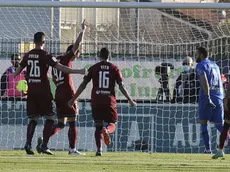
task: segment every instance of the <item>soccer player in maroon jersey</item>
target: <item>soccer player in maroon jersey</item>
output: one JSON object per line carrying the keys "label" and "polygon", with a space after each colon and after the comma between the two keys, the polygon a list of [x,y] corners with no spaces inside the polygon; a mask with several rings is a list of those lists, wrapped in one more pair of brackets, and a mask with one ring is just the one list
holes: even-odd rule
{"label": "soccer player in maroon jersey", "polygon": [[[76,115],[78,114],[78,110],[76,105],[69,107],[67,103],[73,97],[75,90],[72,79],[72,76],[69,74],[63,74],[63,72],[59,71],[55,68],[52,69],[53,80],[57,87],[56,90],[55,98],[57,113],[58,120],[58,124],[54,125],[54,127],[51,136],[52,136],[58,132],[62,129],[63,129],[66,123],[66,120],[68,120],[69,126],[68,136],[69,140],[69,154],[72,155],[86,155],[76,150],[77,132],[77,127],[75,123],[76,121]],[[72,66],[72,61],[79,57],[80,53],[79,49],[76,55],[71,57],[72,56],[67,56],[67,58],[65,55],[58,58],[59,60],[60,58],[60,63],[71,68]],[[83,38],[84,33],[86,28],[85,22],[83,22],[82,25],[82,30],[77,38],[74,46],[78,49]],[[70,45],[67,49],[66,54],[68,55],[68,52],[72,50],[73,45]]]}
{"label": "soccer player in maroon jersey", "polygon": [[[35,48],[30,51],[24,55],[23,59],[21,62],[19,67],[15,70],[14,77],[16,77],[26,66],[27,70],[28,85],[27,110],[27,115],[30,120],[27,129],[27,140],[24,148],[27,154],[32,155],[34,154],[31,145],[32,140],[37,123],[38,119],[44,116],[46,119],[44,126],[43,133],[43,141],[39,147],[39,153],[43,153],[52,155],[52,153],[47,146],[52,130],[54,121],[53,104],[53,99],[47,74],[49,66],[52,66],[65,73],[73,73],[84,74],[85,70],[83,69],[79,70],[70,68],[63,65],[57,62],[56,58],[49,54],[43,50],[45,43],[45,34],[42,32],[36,32],[34,38]],[[73,47],[72,51],[69,52],[67,56],[73,56],[76,52],[78,50]]]}
{"label": "soccer player in maroon jersey", "polygon": [[[71,108],[75,101],[86,87],[87,83],[88,84],[92,78],[93,86],[91,94],[92,112],[93,120],[94,118],[96,128],[95,133],[95,138],[97,149],[96,156],[102,156],[102,147],[103,141],[108,147],[111,142],[109,134],[114,132],[116,127],[116,123],[118,119],[115,91],[115,83],[119,84],[119,89],[128,100],[131,106],[136,106],[136,104],[129,95],[125,88],[123,84],[122,79],[121,73],[118,67],[108,61],[109,59],[109,50],[106,48],[102,48],[100,52],[100,62],[96,64],[89,68],[88,74],[84,76],[84,80],[80,85],[74,96],[68,103]],[[104,129],[104,122],[109,123]]]}
{"label": "soccer player in maroon jersey", "polygon": [[223,101],[224,101],[224,126],[221,133],[219,140],[219,144],[217,153],[211,157],[214,159],[223,158],[224,156],[224,152],[223,150],[226,139],[230,139],[228,138],[227,138],[229,133],[230,125],[230,84],[227,80],[224,75],[221,75],[222,79],[222,81],[226,81],[223,84],[223,85],[225,92],[225,97]]}

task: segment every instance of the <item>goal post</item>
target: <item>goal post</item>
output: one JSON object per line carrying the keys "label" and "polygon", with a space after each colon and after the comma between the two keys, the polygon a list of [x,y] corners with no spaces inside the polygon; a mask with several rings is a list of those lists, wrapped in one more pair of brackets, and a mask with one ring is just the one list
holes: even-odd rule
{"label": "goal post", "polygon": [[[134,2],[135,0],[128,2],[120,2],[123,0],[116,0],[97,2],[100,0],[76,1],[54,1],[50,0],[38,1],[0,1],[0,77],[11,66],[10,55],[15,52],[22,55],[34,47],[33,42],[33,34],[38,31],[44,31],[47,37],[45,49],[55,55],[63,54],[67,47],[74,42],[80,30],[80,24],[85,18],[88,24],[84,40],[81,46],[81,57],[73,63],[73,68],[89,67],[97,62],[97,52],[103,47],[108,47],[111,52],[111,61],[120,67],[124,79],[124,83],[131,95],[138,103],[137,107],[131,108],[121,93],[117,89],[118,109],[119,117],[116,132],[111,135],[112,143],[106,150],[111,151],[132,151],[202,153],[204,148],[198,121],[197,106],[196,102],[175,102],[167,101],[167,96],[160,92],[162,86],[160,80],[162,76],[157,72],[157,67],[162,67],[162,63],[169,64],[166,70],[170,67],[168,85],[169,96],[172,97],[177,78],[182,73],[182,62],[184,57],[189,56],[193,58],[197,46],[206,46],[209,51],[210,58],[219,65],[223,74],[228,78],[229,72],[229,40],[230,30],[229,15],[230,3],[172,3],[150,2]],[[0,149],[18,149],[23,148],[25,141],[26,126],[28,122],[26,115],[26,101],[3,98],[0,102]],[[90,100],[91,86],[90,83],[80,97],[78,123],[79,134],[77,149],[88,151],[95,151],[94,132],[94,126],[91,114]],[[58,150],[68,149],[68,125],[65,129],[51,139],[49,147]],[[212,126],[209,130],[211,136],[212,148],[216,146],[218,135]],[[43,121],[39,122],[33,142],[33,148],[37,137],[42,136]],[[77,89],[82,80],[82,76],[73,75],[74,84]]]}
{"label": "goal post", "polygon": [[43,1],[16,1],[18,0],[5,1],[1,0],[3,1],[0,1],[0,7],[46,7],[48,8],[52,7],[71,8],[142,8],[149,9],[153,8],[158,9],[156,8],[163,9],[171,8],[184,9],[229,9],[230,5],[229,3],[175,3],[171,3],[151,2],[131,2],[133,1],[127,2],[121,2],[117,1],[113,2],[103,1],[90,1],[90,0],[86,2],[82,1],[83,2],[73,1]]}

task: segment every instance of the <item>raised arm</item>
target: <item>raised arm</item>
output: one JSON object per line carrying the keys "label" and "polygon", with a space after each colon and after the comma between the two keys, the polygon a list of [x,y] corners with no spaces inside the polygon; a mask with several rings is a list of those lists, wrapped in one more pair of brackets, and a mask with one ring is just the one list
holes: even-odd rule
{"label": "raised arm", "polygon": [[84,35],[84,33],[86,29],[86,26],[85,19],[81,25],[81,28],[82,30],[79,34],[76,40],[72,49],[72,51],[75,55],[76,53],[79,48],[81,42],[82,42]]}

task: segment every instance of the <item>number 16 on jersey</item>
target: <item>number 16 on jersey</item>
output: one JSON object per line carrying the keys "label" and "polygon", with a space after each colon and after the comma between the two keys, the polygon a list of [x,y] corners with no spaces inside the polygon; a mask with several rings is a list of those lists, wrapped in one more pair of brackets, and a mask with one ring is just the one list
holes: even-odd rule
{"label": "number 16 on jersey", "polygon": [[109,88],[109,71],[100,71],[99,74],[99,88]]}

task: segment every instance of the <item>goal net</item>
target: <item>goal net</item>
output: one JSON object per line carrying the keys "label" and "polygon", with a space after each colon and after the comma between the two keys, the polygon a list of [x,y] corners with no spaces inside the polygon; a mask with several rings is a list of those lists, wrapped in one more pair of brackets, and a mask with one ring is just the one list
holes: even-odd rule
{"label": "goal net", "polygon": [[[182,64],[184,57],[189,56],[193,58],[197,46],[206,46],[210,53],[210,58],[218,63],[223,74],[228,78],[229,64],[229,22],[228,9],[217,9],[218,3],[209,5],[210,9],[203,4],[189,4],[191,5],[181,4],[171,8],[167,3],[163,4],[150,2],[138,3],[145,7],[147,3],[150,8],[139,8],[137,3],[129,2],[120,2],[122,8],[117,8],[116,3],[112,4],[109,9],[101,5],[94,8],[99,3],[94,0],[88,0],[90,8],[80,8],[82,3],[51,1],[38,1],[7,1],[5,6],[1,5],[0,12],[0,72],[1,76],[11,65],[10,57],[13,52],[22,55],[33,48],[33,34],[38,31],[46,32],[47,39],[45,49],[55,55],[63,54],[70,43],[74,42],[80,31],[81,22],[86,19],[89,26],[85,34],[84,40],[81,46],[81,57],[74,62],[73,68],[88,67],[97,62],[97,52],[103,47],[109,47],[112,56],[111,61],[121,69],[125,84],[131,95],[138,103],[137,108],[130,108],[128,103],[118,90],[117,94],[119,118],[116,131],[112,136],[112,144],[105,150],[110,151],[136,151],[159,152],[179,152],[196,153],[203,152],[204,148],[197,116],[197,105],[196,100],[186,102],[182,100],[172,101],[176,80],[182,71]],[[0,149],[18,149],[23,148],[25,142],[28,119],[26,115],[26,101],[19,98],[15,99],[11,98],[2,98],[0,102]],[[78,117],[78,128],[79,132],[77,148],[80,150],[95,151],[94,130],[94,125],[91,114],[90,99],[90,84],[80,97],[80,113]],[[68,126],[51,139],[49,148],[59,150],[68,149]],[[211,126],[210,131],[212,147],[216,146],[218,138],[217,132]],[[43,121],[39,122],[33,141],[33,148],[37,137],[42,136]],[[168,83],[166,89],[160,81],[163,72],[168,72]],[[82,80],[82,76],[73,75],[75,87],[77,88]],[[8,80],[0,85],[9,85]],[[5,96],[4,90],[0,89],[3,97]],[[196,93],[188,95],[195,98]],[[51,84],[53,92],[56,86]],[[161,75],[157,71],[161,68]],[[195,89],[199,86],[193,85]],[[115,5],[116,8],[110,8]],[[120,0],[112,0],[116,2]]]}

